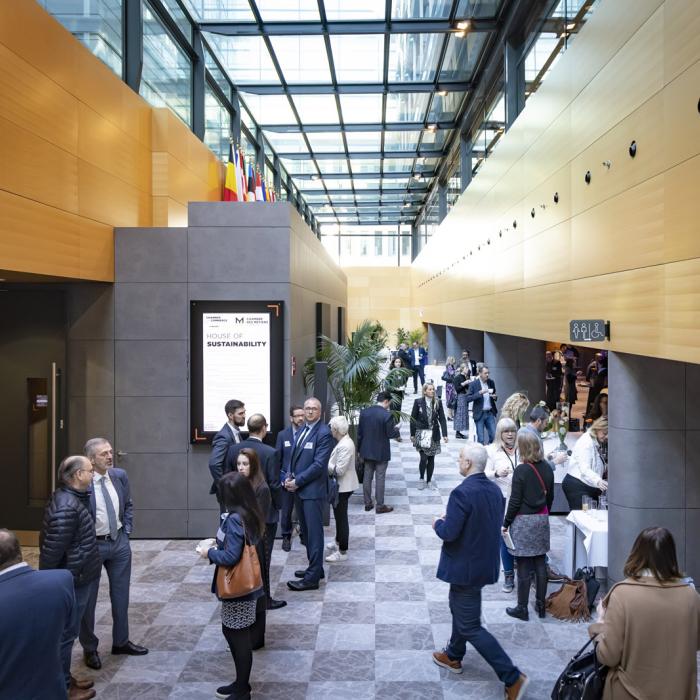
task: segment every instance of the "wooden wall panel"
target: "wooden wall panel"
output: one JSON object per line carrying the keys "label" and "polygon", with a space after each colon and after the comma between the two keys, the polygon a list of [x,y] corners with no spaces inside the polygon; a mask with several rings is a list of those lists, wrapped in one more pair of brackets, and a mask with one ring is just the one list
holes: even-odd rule
{"label": "wooden wall panel", "polygon": [[[700,3],[684,0],[621,0],[601,5],[482,169],[414,264],[412,305],[423,313],[423,320],[560,342],[567,340],[569,319],[579,317],[603,317],[612,321],[612,340],[602,345],[614,350],[700,363],[700,138],[697,102],[700,79],[700,42],[696,41],[700,24]],[[444,268],[445,251],[461,260],[457,266]],[[483,242],[501,229],[504,235],[484,250]],[[630,159],[627,148],[633,139],[638,143],[637,157]],[[582,178],[589,168],[594,178],[588,187]],[[558,206],[550,200],[555,190],[561,195]],[[540,109],[541,104],[553,105],[552,111]],[[438,278],[425,283],[437,270]]]}

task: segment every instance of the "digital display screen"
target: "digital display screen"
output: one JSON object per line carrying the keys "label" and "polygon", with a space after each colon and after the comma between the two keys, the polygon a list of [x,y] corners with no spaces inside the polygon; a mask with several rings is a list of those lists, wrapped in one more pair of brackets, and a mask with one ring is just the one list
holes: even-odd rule
{"label": "digital display screen", "polygon": [[193,444],[208,443],[227,421],[224,406],[233,398],[245,403],[247,417],[259,412],[267,418],[269,432],[274,433],[284,427],[284,332],[283,303],[278,301],[192,301],[190,316],[190,440]]}
{"label": "digital display screen", "polygon": [[247,415],[261,413],[270,420],[270,315],[254,313],[202,313],[203,399],[203,426],[205,432],[218,431],[222,426],[223,407],[229,399],[235,398],[245,402]]}

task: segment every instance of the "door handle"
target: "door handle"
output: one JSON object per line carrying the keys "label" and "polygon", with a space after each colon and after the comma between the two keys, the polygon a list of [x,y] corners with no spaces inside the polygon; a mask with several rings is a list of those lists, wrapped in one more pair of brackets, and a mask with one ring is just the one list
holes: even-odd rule
{"label": "door handle", "polygon": [[123,452],[125,451],[118,450],[116,454],[117,454],[118,457],[123,457],[128,455],[128,452]]}

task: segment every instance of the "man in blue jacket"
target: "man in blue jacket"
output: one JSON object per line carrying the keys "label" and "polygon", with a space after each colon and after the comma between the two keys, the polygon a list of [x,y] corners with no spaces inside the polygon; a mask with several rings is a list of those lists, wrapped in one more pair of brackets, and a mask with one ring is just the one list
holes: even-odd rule
{"label": "man in blue jacket", "polygon": [[[127,473],[123,470],[113,466],[113,452],[111,444],[105,438],[92,438],[85,444],[84,451],[94,470],[90,504],[91,515],[95,523],[95,531],[100,558],[108,576],[113,627],[111,654],[144,655],[149,652],[145,647],[134,644],[129,639],[129,628],[128,613],[132,555],[129,539],[133,523],[133,507]],[[84,651],[85,664],[92,669],[101,669],[101,660],[98,653],[98,639],[94,631],[98,585],[92,591],[81,624],[79,639]]]}
{"label": "man in blue jacket", "polygon": [[487,478],[484,472],[487,460],[487,451],[480,444],[462,448],[459,459],[459,472],[466,479],[450,493],[446,515],[434,520],[433,527],[443,543],[436,577],[450,584],[449,601],[452,618],[452,633],[449,644],[444,650],[432,653],[434,662],[454,673],[462,673],[462,662],[468,641],[494,670],[505,686],[505,700],[521,700],[529,681],[513,663],[493,635],[481,626],[481,591],[484,586],[497,582],[500,568],[499,549],[504,510],[503,498],[498,486]]}
{"label": "man in blue jacket", "polygon": [[372,499],[372,482],[376,473],[376,513],[387,513],[393,511],[393,507],[384,504],[385,484],[385,479],[388,463],[391,458],[390,439],[396,439],[400,441],[400,432],[391,415],[389,408],[392,396],[390,392],[380,392],[377,397],[377,405],[363,409],[360,414],[357,434],[358,446],[358,451],[364,462],[363,492],[365,507],[365,511],[370,511],[374,506]]}
{"label": "man in blue jacket", "polygon": [[[63,569],[36,571],[23,561],[21,549],[15,534],[5,529],[0,530],[0,700],[16,700],[20,698],[40,698],[44,700],[65,700],[67,692],[60,649],[61,640],[73,616],[75,604],[73,578],[70,571]],[[81,682],[80,688],[89,688],[93,682]],[[84,693],[85,698],[96,693]]]}
{"label": "man in blue jacket", "polygon": [[300,521],[301,531],[306,546],[309,565],[307,569],[295,571],[295,577],[302,580],[288,581],[287,585],[291,591],[300,591],[318,589],[320,579],[324,577],[323,562],[324,537],[323,532],[323,518],[324,506],[328,498],[328,463],[333,445],[333,438],[329,427],[320,421],[321,413],[321,404],[318,399],[311,397],[304,402],[305,425],[299,432],[293,447],[287,477],[283,485],[285,489],[296,494],[296,507]]}
{"label": "man in blue jacket", "polygon": [[418,394],[418,380],[420,380],[421,389],[425,381],[424,369],[428,359],[428,354],[426,349],[414,341],[411,348],[408,352],[410,360],[410,366],[413,372],[413,377],[414,393]]}

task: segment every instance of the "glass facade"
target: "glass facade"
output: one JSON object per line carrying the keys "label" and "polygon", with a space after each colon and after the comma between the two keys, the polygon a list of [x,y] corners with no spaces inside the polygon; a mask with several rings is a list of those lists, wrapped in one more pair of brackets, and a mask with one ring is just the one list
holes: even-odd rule
{"label": "glass facade", "polygon": [[222,160],[227,162],[229,154],[229,142],[231,125],[230,121],[230,112],[221,102],[209,85],[205,85],[205,132],[204,143]]}
{"label": "glass facade", "polygon": [[155,106],[168,107],[189,126],[192,122],[191,106],[192,90],[192,65],[187,55],[178,45],[158,18],[148,3],[143,3],[143,66],[140,93],[146,100]]}

